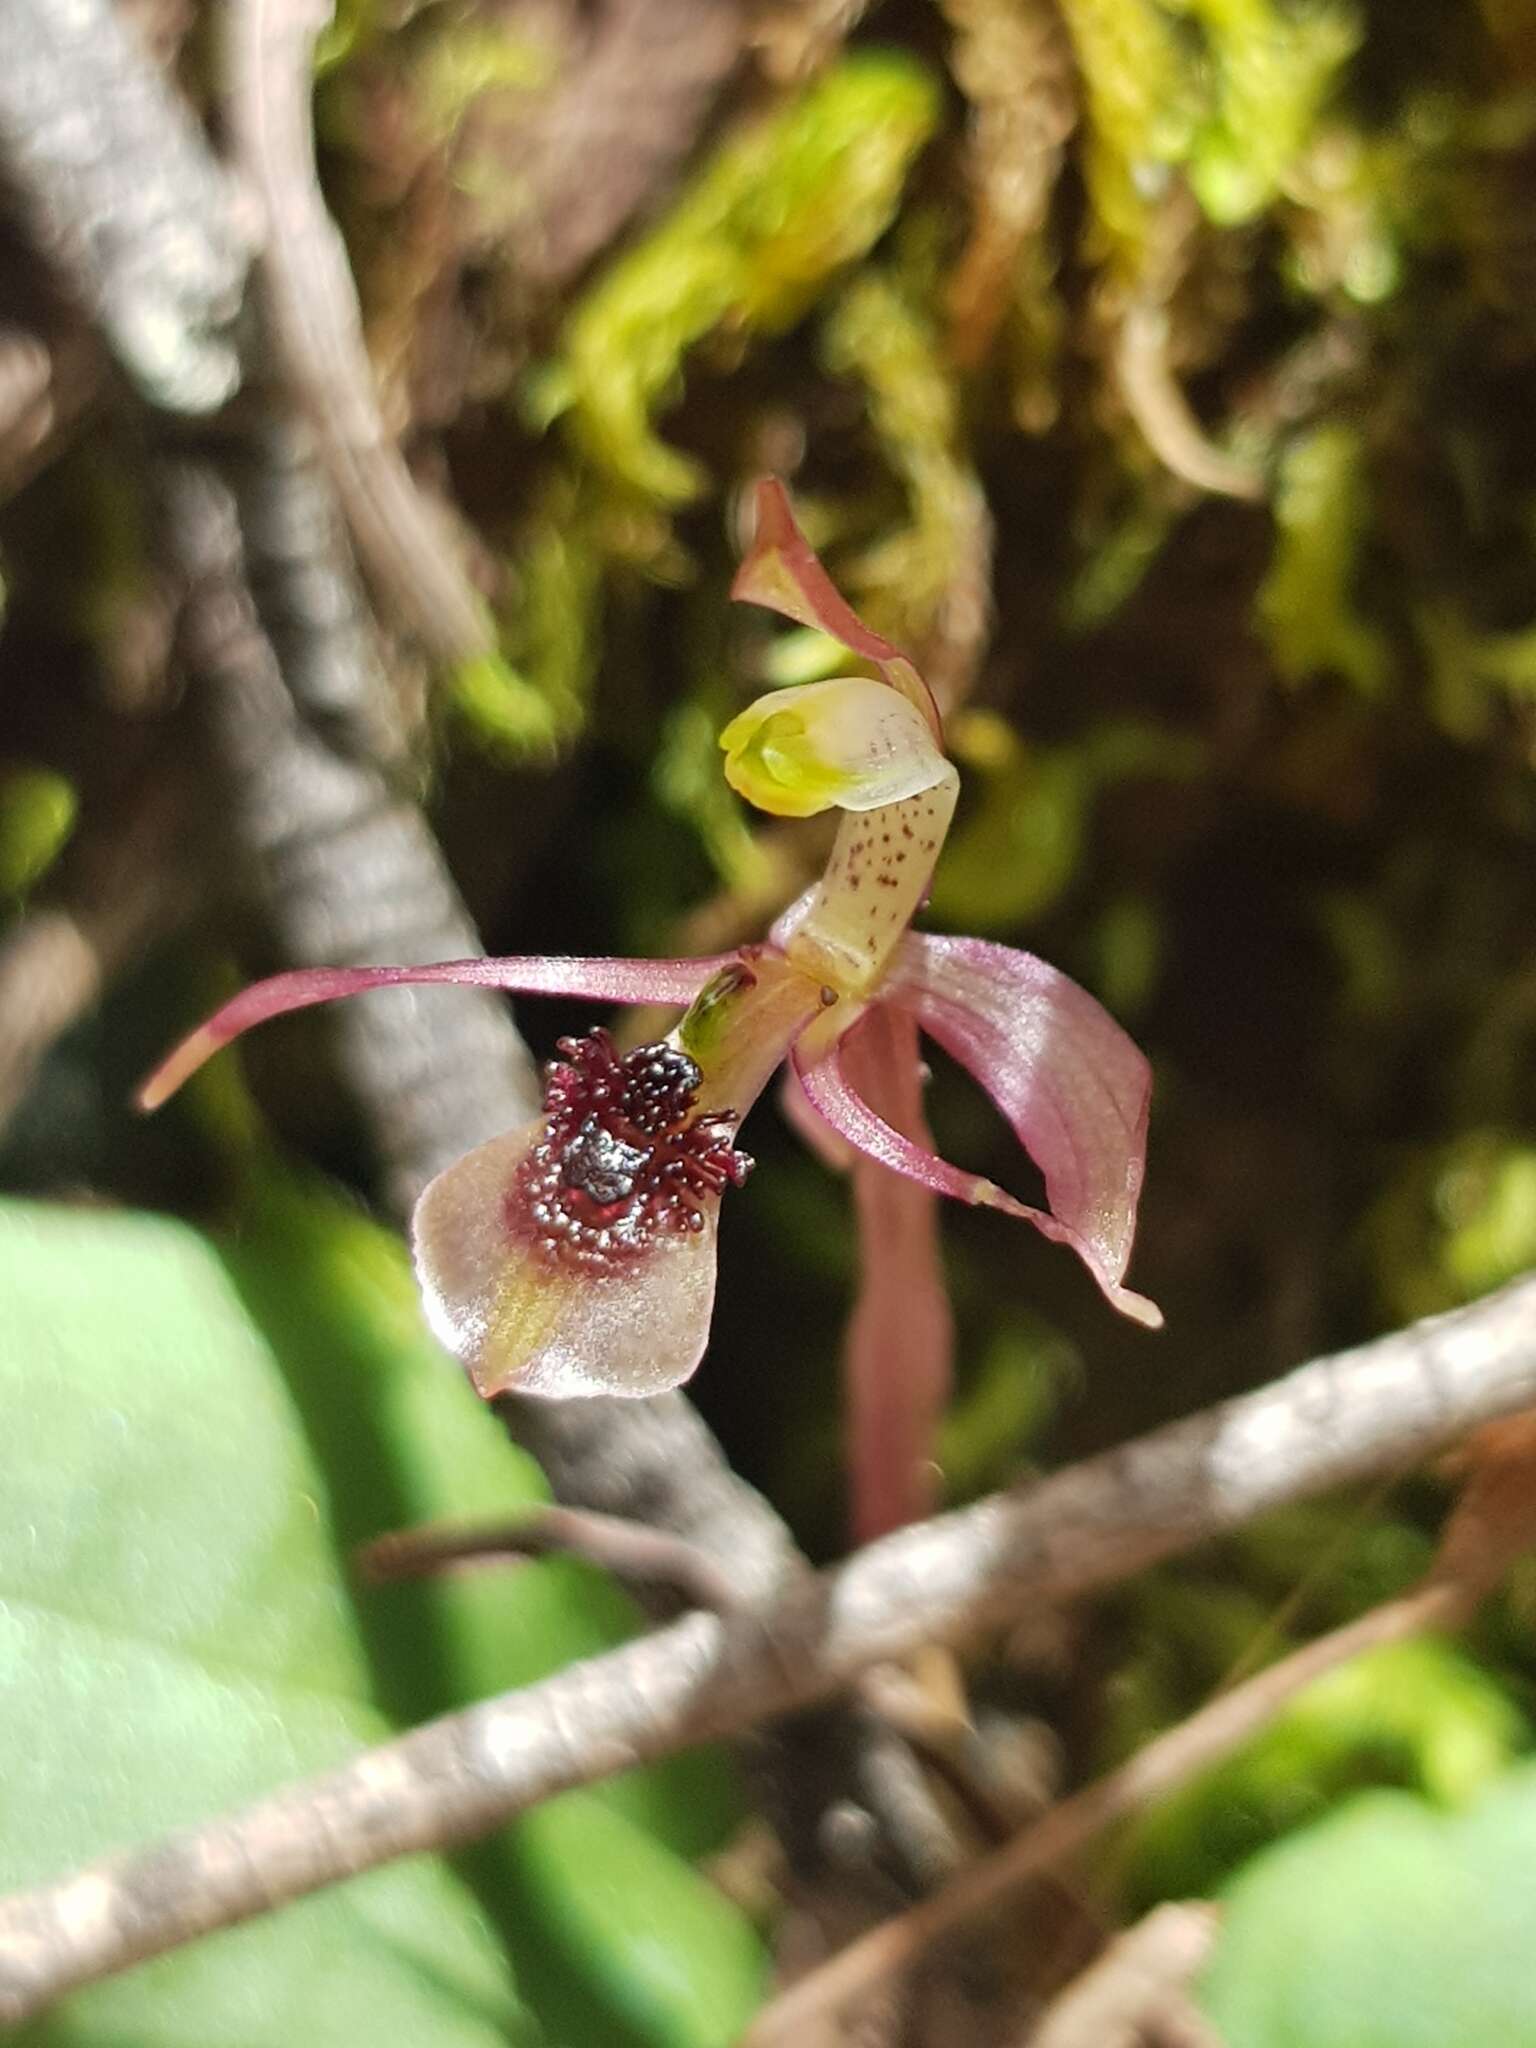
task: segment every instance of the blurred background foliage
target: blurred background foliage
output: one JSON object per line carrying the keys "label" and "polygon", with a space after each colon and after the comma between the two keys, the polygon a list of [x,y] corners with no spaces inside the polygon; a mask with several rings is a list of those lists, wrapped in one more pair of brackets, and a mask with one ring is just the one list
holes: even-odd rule
{"label": "blurred background foliage", "polygon": [[[1520,0],[799,0],[720,9],[731,45],[701,83],[696,7],[668,2],[649,68],[619,89],[593,56],[591,19],[543,0],[349,0],[325,44],[316,95],[326,195],[347,236],[386,418],[444,500],[499,625],[499,660],[403,681],[413,765],[490,951],[696,949],[750,937],[815,867],[819,832],[746,817],[719,778],[716,731],[761,688],[830,672],[832,649],[725,606],[746,483],[779,470],[841,588],[934,679],[966,785],[930,917],[1040,951],[1098,990],[1151,1054],[1159,1076],[1135,1281],[1167,1310],[1164,1338],[1117,1325],[1062,1254],[986,1214],[945,1216],[961,1374],[942,1459],[955,1500],[1260,1382],[1306,1355],[1472,1297],[1536,1262],[1536,433],[1536,5]],[[79,721],[134,758],[175,703],[163,679],[164,605],[128,435],[77,437],[0,509],[0,917],[41,905],[103,778],[80,764]],[[1474,1798],[1531,1745],[1536,1574],[1524,1576],[1470,1642],[1390,1651],[1316,1688],[1250,1751],[1118,1845],[1108,1878],[1128,1905],[1223,1884],[1278,1837],[1372,1784],[1451,1806]],[[1291,1513],[1001,1659],[998,1693],[1050,1722],[1075,1767],[1123,1757],[1244,1664],[1403,1587],[1425,1563],[1440,1492],[1427,1482]],[[771,1493],[815,1554],[841,1543],[836,1358],[854,1248],[843,1191],[763,1110],[749,1140],[762,1169],[730,1209],[714,1343],[696,1395],[741,1470]],[[215,1118],[181,1110],[142,1132],[121,1108],[130,1079],[230,966],[194,934],[135,964],[51,1053],[0,1139],[4,1183],[27,1194],[123,1200],[228,1221],[240,1148]],[[310,1037],[287,1026],[249,1060],[273,1134],[361,1193],[370,1169]],[[936,1057],[931,1112],[946,1150],[1018,1188],[1020,1164],[972,1091]],[[608,128],[646,132],[621,178],[610,149],[569,143],[570,105],[609,90]],[[306,1229],[314,1284],[355,1219],[321,1202]],[[207,24],[170,7],[186,79],[197,90]],[[1289,2040],[1220,1993],[1234,2044]],[[521,1019],[540,1051],[577,1018],[549,1005]]]}

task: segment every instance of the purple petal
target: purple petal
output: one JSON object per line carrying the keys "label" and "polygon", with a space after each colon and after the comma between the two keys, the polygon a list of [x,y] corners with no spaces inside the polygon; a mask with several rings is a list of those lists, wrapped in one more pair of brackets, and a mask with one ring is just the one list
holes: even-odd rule
{"label": "purple petal", "polygon": [[905,940],[885,984],[885,995],[910,1012],[987,1090],[1044,1176],[1051,1214],[1022,1209],[1008,1198],[1000,1205],[1029,1216],[1045,1234],[1076,1249],[1115,1307],[1153,1328],[1163,1320],[1155,1305],[1120,1285],[1129,1260],[1144,1166],[1151,1074],[1143,1054],[1096,1000],[1062,973],[1031,955],[981,940],[912,934]]}
{"label": "purple petal", "polygon": [[476,958],[423,965],[293,970],[258,982],[231,999],[177,1046],[142,1084],[135,1100],[146,1113],[159,1107],[213,1054],[249,1028],[280,1015],[375,989],[406,984],[458,984],[533,994],[581,996],[614,1001],[686,1005],[734,954],[694,959],[647,959],[552,956]]}
{"label": "purple petal", "polygon": [[759,479],[755,489],[756,524],[753,541],[733,580],[731,595],[735,600],[754,603],[821,631],[876,665],[886,681],[919,708],[942,746],[942,725],[932,693],[914,665],[895,645],[865,625],[838,592],[795,520],[786,488],[778,477]]}
{"label": "purple petal", "polygon": [[428,1319],[439,1340],[466,1365],[479,1392],[486,1397],[508,1390],[548,1397],[605,1395],[641,1397],[669,1390],[691,1376],[706,1346],[715,1289],[717,1209],[712,1206],[700,1232],[660,1238],[642,1259],[623,1269],[598,1273],[549,1263],[507,1226],[517,1169],[544,1130],[542,1119],[472,1150],[431,1182],[418,1202],[412,1225],[414,1255]]}

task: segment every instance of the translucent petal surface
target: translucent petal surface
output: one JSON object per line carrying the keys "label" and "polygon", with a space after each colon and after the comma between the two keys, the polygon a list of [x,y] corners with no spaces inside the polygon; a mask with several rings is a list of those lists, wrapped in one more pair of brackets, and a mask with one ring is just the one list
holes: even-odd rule
{"label": "translucent petal surface", "polygon": [[1076,1249],[1116,1308],[1151,1327],[1162,1323],[1154,1304],[1120,1286],[1129,1260],[1144,1165],[1151,1076],[1145,1057],[1094,997],[1055,969],[1031,955],[981,940],[909,934],[885,982],[885,994],[915,1014],[923,1028],[972,1074],[997,1104],[1044,1176],[1051,1213],[1025,1211],[1043,1232]]}
{"label": "translucent petal surface", "polygon": [[578,996],[622,1002],[688,1003],[732,955],[699,958],[650,960],[616,957],[535,956],[469,959],[420,965],[300,969],[283,973],[253,984],[221,1007],[176,1048],[143,1083],[136,1097],[141,1110],[157,1108],[215,1053],[249,1028],[284,1014],[380,988],[404,985],[466,985],[518,993]]}
{"label": "translucent petal surface", "polygon": [[504,1214],[516,1169],[544,1129],[541,1120],[478,1147],[440,1174],[424,1191],[413,1218],[414,1255],[428,1318],[438,1339],[466,1365],[480,1392],[487,1396],[506,1390],[559,1398],[585,1395],[646,1396],[673,1388],[692,1375],[707,1342],[715,1288],[717,1211],[712,1204],[704,1229],[695,1235],[663,1236],[645,1256],[613,1272],[600,1274],[550,1264],[509,1233]]}

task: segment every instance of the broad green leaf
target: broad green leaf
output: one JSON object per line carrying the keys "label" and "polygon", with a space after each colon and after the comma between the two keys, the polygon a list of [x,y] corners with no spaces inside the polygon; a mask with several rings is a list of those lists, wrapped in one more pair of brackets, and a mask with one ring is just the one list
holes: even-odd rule
{"label": "broad green leaf", "polygon": [[[23,1886],[177,1824],[195,1822],[386,1736],[330,1541],[327,1489],[299,1431],[281,1378],[210,1249],[172,1222],[6,1205],[0,1208],[0,1384],[7,1419],[0,1496],[0,1884]],[[538,2040],[500,1950],[464,1884],[437,1860],[393,1868],[70,2000],[31,2037],[52,2044],[304,2044],[309,2048],[391,2039],[440,2048]]]}
{"label": "broad green leaf", "polygon": [[[0,1205],[0,1371],[9,1419],[0,1471],[0,1739],[9,1763],[0,1787],[0,1883],[20,1884],[239,1801],[342,1757],[409,1720],[525,1679],[621,1636],[633,1623],[626,1605],[595,1573],[563,1563],[366,1594],[349,1587],[343,1557],[354,1541],[421,1518],[504,1515],[541,1496],[542,1481],[418,1328],[408,1273],[393,1241],[337,1202],[270,1179],[224,1250],[162,1219]],[[753,1933],[661,1838],[692,1848],[719,1831],[728,1806],[718,1765],[685,1763],[602,1794],[572,1794],[453,1868],[428,1860],[382,1872],[68,2002],[37,2038],[60,2043],[352,2042],[591,2041],[699,2048],[731,2039],[755,2000],[762,1967]]]}
{"label": "broad green leaf", "polygon": [[1228,2048],[1536,2048],[1536,1970],[1532,1966],[1532,1929],[1536,1924],[1536,1767],[1525,1765],[1499,1780],[1467,1811],[1448,1814],[1404,1793],[1363,1794],[1326,1820],[1256,1857],[1229,1889],[1226,1925],[1201,1997]]}

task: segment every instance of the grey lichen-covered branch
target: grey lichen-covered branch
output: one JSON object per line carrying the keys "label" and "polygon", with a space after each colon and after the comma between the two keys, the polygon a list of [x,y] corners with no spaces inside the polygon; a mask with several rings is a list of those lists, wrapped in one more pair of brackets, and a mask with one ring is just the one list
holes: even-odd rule
{"label": "grey lichen-covered branch", "polygon": [[1082,1595],[1301,1496],[1419,1459],[1480,1424],[1536,1403],[1536,1280],[1525,1279],[1472,1306],[1304,1366],[1280,1381],[1040,1482],[885,1538],[836,1569],[793,1585],[772,1607],[737,1615],[698,1614],[541,1683],[444,1718],[233,1816],[0,1903],[0,2020],[17,2023],[69,1989],[398,1856],[466,1841],[556,1793],[701,1741],[733,1734],[843,1688],[863,1669],[933,1642],[966,1639],[1035,1603]]}
{"label": "grey lichen-covered branch", "polygon": [[[166,550],[189,590],[181,636],[224,795],[222,815],[237,873],[245,875],[287,961],[448,958],[480,950],[441,853],[419,808],[356,744],[388,686],[369,681],[378,653],[338,534],[325,530],[329,502],[285,431],[273,425],[216,460],[167,460],[159,473]],[[395,1002],[387,990],[337,1012],[336,1027],[348,1081],[365,1102],[393,1206],[405,1211],[426,1180],[457,1153],[527,1116],[538,1100],[532,1062],[519,1046],[503,1003],[474,991],[454,991],[452,1003]],[[301,544],[288,533],[295,518],[306,527]]]}
{"label": "grey lichen-covered branch", "polygon": [[254,242],[250,218],[186,108],[107,0],[0,0],[0,168],[15,188],[38,240],[151,404],[176,412],[203,415],[223,404],[239,385],[240,369],[234,332]]}

